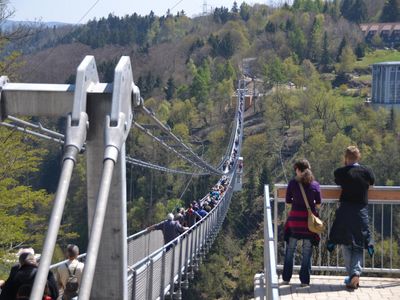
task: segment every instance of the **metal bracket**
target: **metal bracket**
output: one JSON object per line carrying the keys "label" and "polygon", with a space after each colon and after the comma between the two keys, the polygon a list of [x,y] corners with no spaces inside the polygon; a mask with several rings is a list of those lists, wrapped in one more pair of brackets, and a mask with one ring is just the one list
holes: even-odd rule
{"label": "metal bracket", "polygon": [[87,92],[90,86],[99,83],[99,79],[96,65],[95,61],[94,56],[86,56],[77,69],[74,97],[72,113],[72,126],[77,126],[80,120],[81,116],[81,112],[86,112],[87,96]]}
{"label": "metal bracket", "polygon": [[111,159],[116,163],[119,152],[128,135],[132,125],[133,117],[132,107],[140,105],[141,101],[139,88],[134,84],[130,59],[128,56],[122,56],[115,69],[113,90],[111,111],[110,115],[106,117],[105,140],[106,147],[104,157],[104,159]]}
{"label": "metal bracket", "polygon": [[2,101],[1,93],[5,84],[6,84],[9,82],[9,78],[6,76],[1,76],[0,79],[0,121],[4,121],[7,117],[6,111],[4,103],[4,101]]}
{"label": "metal bracket", "polygon": [[65,152],[62,160],[69,159],[75,161],[77,152],[81,151],[86,140],[88,125],[88,116],[86,112],[87,100],[87,93],[90,86],[99,83],[99,79],[95,60],[93,56],[86,56],[77,69],[77,73],[76,80],[72,113],[68,115],[66,130]]}

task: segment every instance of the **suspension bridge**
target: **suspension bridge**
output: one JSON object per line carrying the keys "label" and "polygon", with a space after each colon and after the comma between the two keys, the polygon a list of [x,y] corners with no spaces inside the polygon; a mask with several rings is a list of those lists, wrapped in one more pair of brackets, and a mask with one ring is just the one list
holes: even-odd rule
{"label": "suspension bridge", "polygon": [[[114,83],[100,83],[94,56],[87,56],[77,68],[75,84],[26,84],[9,82],[7,77],[0,77],[1,97],[0,111],[2,119],[1,125],[59,143],[64,147],[61,172],[38,270],[30,299],[41,300],[49,270],[55,270],[62,262],[51,266],[52,258],[76,159],[83,152],[86,157],[87,195],[89,238],[87,252],[79,258],[86,260],[78,299],[149,299],[182,298],[181,290],[188,287],[219,231],[226,215],[235,189],[241,186],[242,172],[239,162],[243,131],[243,109],[244,89],[238,88],[237,106],[231,134],[225,155],[216,167],[208,163],[173,133],[169,127],[159,120],[151,110],[145,107],[138,88],[134,83],[129,57],[122,57],[115,69]],[[228,184],[218,203],[207,215],[174,240],[165,245],[161,231],[143,230],[131,236],[127,237],[126,196],[126,164],[135,165],[164,172],[197,176],[215,175],[225,179]],[[326,276],[312,277],[311,287],[303,289],[296,285],[286,286],[279,285],[278,273],[282,268],[282,256],[283,242],[278,238],[285,212],[282,206],[285,187],[277,185],[272,200],[267,185],[265,190],[264,225],[264,273],[255,275],[255,299],[338,299],[368,299],[375,296],[384,299],[398,299],[400,282],[396,277],[400,272],[400,266],[394,265],[395,251],[387,252],[382,240],[379,264],[373,260],[365,273],[385,274],[386,280],[371,279],[375,284],[366,284],[360,288],[361,292],[347,293],[341,285],[333,283],[337,278]],[[184,169],[173,169],[135,158],[134,153],[126,154],[125,143],[133,126],[164,148],[186,162],[189,167]],[[371,202],[373,226],[383,231],[383,211],[388,205],[392,219],[394,206],[399,203],[400,189],[380,187],[376,199]],[[66,133],[59,133],[19,118],[26,117],[67,117]],[[343,265],[337,253],[326,261],[335,263],[322,265],[323,252],[320,247],[312,268],[319,272],[343,272]],[[323,198],[334,205],[337,198],[328,193],[336,187],[326,187],[327,194]],[[390,223],[390,249],[399,249],[394,246],[393,219]],[[138,123],[137,113],[144,115],[150,124]],[[374,217],[380,213],[381,227]]]}
{"label": "suspension bridge", "polygon": [[[213,166],[204,160],[171,131],[169,127],[159,120],[151,110],[145,107],[138,88],[133,81],[132,69],[129,57],[122,57],[116,67],[113,83],[100,83],[94,56],[86,56],[77,69],[75,84],[25,84],[9,82],[7,77],[0,77],[2,125],[20,131],[63,144],[62,168],[39,264],[30,299],[42,299],[49,270],[54,270],[59,264],[50,266],[73,171],[78,155],[84,151],[86,157],[87,197],[89,236],[87,253],[83,255],[85,263],[78,299],[163,299],[167,294],[177,299],[181,298],[181,288],[187,286],[218,233],[228,209],[235,183],[240,184],[240,175],[236,171],[240,154],[243,126],[243,91],[238,90],[237,108],[228,146],[224,156],[218,166]],[[227,183],[218,203],[209,213],[178,238],[165,245],[160,231],[144,230],[127,238],[126,195],[126,163],[167,172],[197,176],[218,175]],[[159,144],[167,151],[185,161],[188,167],[184,169],[175,169],[140,160],[126,153],[125,144],[133,126]],[[65,135],[19,118],[26,117],[67,117]],[[135,114],[143,114],[151,124],[139,124]]]}

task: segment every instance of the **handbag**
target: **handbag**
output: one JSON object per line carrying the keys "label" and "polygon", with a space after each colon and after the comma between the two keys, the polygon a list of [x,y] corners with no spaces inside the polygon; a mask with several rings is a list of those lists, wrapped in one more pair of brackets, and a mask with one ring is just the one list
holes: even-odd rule
{"label": "handbag", "polygon": [[321,234],[325,229],[325,225],[321,219],[314,215],[310,208],[308,200],[303,187],[302,183],[299,182],[300,189],[303,197],[303,199],[307,208],[308,214],[308,230],[314,233]]}

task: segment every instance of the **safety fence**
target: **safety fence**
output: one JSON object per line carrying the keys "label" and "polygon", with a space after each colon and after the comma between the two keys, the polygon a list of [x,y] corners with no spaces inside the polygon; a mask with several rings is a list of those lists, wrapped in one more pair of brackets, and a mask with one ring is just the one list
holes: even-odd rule
{"label": "safety fence", "polygon": [[265,299],[272,300],[278,300],[279,298],[278,278],[276,269],[275,248],[275,244],[273,228],[272,213],[271,205],[270,203],[269,186],[265,184],[264,189],[264,273],[256,274],[254,278],[254,296],[255,300]]}
{"label": "safety fence", "polygon": [[[370,188],[369,193],[369,204],[368,204],[370,227],[374,241],[375,247],[375,254],[371,258],[364,250],[363,261],[363,272],[372,274],[375,273],[400,274],[399,243],[399,235],[398,231],[400,219],[400,187],[388,186],[375,186]],[[344,262],[342,256],[338,247],[331,253],[325,249],[328,237],[334,217],[336,209],[339,203],[340,187],[331,185],[321,185],[322,203],[319,214],[327,225],[327,230],[321,234],[321,240],[317,250],[313,256],[312,267],[313,271],[345,272]],[[283,238],[283,234],[284,226],[288,211],[285,205],[285,200],[286,184],[275,184],[274,213],[274,235],[277,266],[277,270],[282,270],[285,250],[285,244]],[[297,257],[294,268],[296,270],[300,269],[300,262]]]}

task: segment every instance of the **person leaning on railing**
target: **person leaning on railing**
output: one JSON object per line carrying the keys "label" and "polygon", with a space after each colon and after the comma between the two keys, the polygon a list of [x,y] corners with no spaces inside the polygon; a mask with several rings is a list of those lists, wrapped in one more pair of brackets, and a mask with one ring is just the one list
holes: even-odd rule
{"label": "person leaning on railing", "polygon": [[342,245],[344,261],[348,275],[345,279],[345,284],[347,288],[356,289],[359,285],[359,278],[362,272],[361,263],[363,256],[363,248],[367,249],[371,257],[374,252],[373,242],[369,227],[368,204],[368,192],[369,186],[373,185],[375,181],[374,173],[368,168],[358,163],[361,157],[359,149],[355,146],[348,146],[345,152],[345,166],[334,170],[335,181],[342,189],[339,201],[340,205],[336,211],[335,218],[332,225],[327,246],[328,251],[333,251],[336,244]]}
{"label": "person leaning on railing", "polygon": [[157,224],[149,226],[147,229],[148,231],[155,230],[162,230],[164,238],[164,243],[167,244],[171,241],[175,239],[177,237],[182,233],[189,229],[189,227],[182,226],[179,222],[174,220],[174,215],[170,212],[167,216],[167,220],[161,222]]}
{"label": "person leaning on railing", "polygon": [[[293,271],[294,255],[298,241],[302,239],[302,258],[301,267],[299,275],[302,288],[310,285],[311,259],[313,250],[312,246],[318,246],[320,239],[318,234],[309,231],[308,226],[308,210],[304,202],[308,200],[310,208],[314,215],[319,216],[315,208],[319,208],[321,201],[320,187],[318,182],[314,180],[310,164],[306,159],[298,160],[294,165],[294,169],[296,174],[295,178],[288,183],[286,195],[286,204],[291,208],[288,214],[284,233],[286,244],[286,249],[283,272],[282,276],[283,284],[289,284]],[[303,198],[300,185],[303,186],[307,200]]]}

